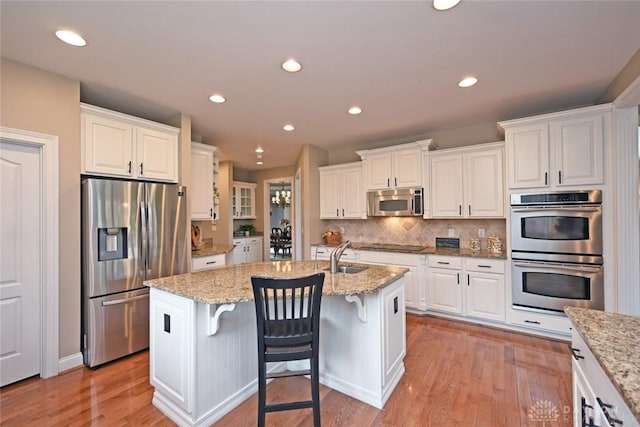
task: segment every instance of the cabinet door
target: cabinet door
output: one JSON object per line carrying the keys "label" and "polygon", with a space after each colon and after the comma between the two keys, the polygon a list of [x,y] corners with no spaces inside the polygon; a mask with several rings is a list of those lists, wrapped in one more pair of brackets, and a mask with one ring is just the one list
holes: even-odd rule
{"label": "cabinet door", "polygon": [[232,255],[234,265],[238,264],[242,264],[246,262],[247,256],[246,251],[247,253],[247,245],[243,244],[239,244],[234,247]]}
{"label": "cabinet door", "polygon": [[191,187],[190,191],[191,215],[191,220],[208,219],[213,219],[213,203],[213,152],[197,148],[192,148],[191,153]]}
{"label": "cabinet door", "polygon": [[195,313],[195,301],[151,288],[150,293],[150,357],[150,382],[152,386],[163,392],[163,396],[170,398],[175,405],[190,413],[194,410],[195,369],[193,361],[195,357],[195,339],[194,335]]}
{"label": "cabinet door", "polygon": [[373,190],[384,189],[393,187],[393,183],[391,181],[392,169],[391,154],[389,153],[371,154],[366,160],[367,186],[368,190]]}
{"label": "cabinet door", "polygon": [[363,219],[366,218],[365,197],[365,192],[362,183],[362,167],[345,169],[342,173],[342,184],[340,189],[342,194],[342,209],[341,213],[343,218]]}
{"label": "cabinet door", "polygon": [[549,141],[548,128],[547,124],[538,124],[540,125],[525,126],[516,128],[508,129],[505,134],[508,157],[508,178],[509,188],[515,189],[522,188],[549,187]]}
{"label": "cabinet door", "polygon": [[552,123],[551,131],[554,138],[555,160],[554,181],[556,185],[561,186],[603,184],[603,144],[602,115],[595,115],[582,118],[570,119]]}
{"label": "cabinet door", "polygon": [[247,263],[260,262],[262,261],[262,247],[260,239],[249,239],[247,244],[246,261]]}
{"label": "cabinet door", "polygon": [[404,286],[398,286],[382,292],[383,306],[384,304],[383,321],[384,347],[383,352],[383,364],[384,374],[382,380],[383,387],[386,385],[389,379],[396,370],[397,365],[401,363],[406,352],[406,323],[404,301]]}
{"label": "cabinet door", "polygon": [[460,283],[460,276],[461,274],[459,270],[454,270],[434,268],[430,268],[428,276],[429,292],[429,308],[434,310],[457,314],[462,314],[462,287]]}
{"label": "cabinet door", "polygon": [[440,156],[432,156],[431,163],[431,214],[433,218],[442,217],[463,217],[463,210],[462,156],[458,154],[454,155]]}
{"label": "cabinet door", "polygon": [[602,426],[599,416],[596,412],[597,404],[587,380],[578,365],[572,359],[573,409],[573,415],[574,426]]}
{"label": "cabinet door", "polygon": [[466,275],[467,284],[466,289],[466,313],[468,316],[503,322],[505,321],[505,293],[504,276],[501,274],[494,274],[471,272]]}
{"label": "cabinet door", "polygon": [[135,172],[140,179],[162,180],[164,181],[177,182],[177,135],[139,127],[136,130],[137,159],[135,167]]}
{"label": "cabinet door", "polygon": [[339,218],[340,214],[342,191],[341,181],[342,177],[340,172],[335,170],[326,171],[320,170],[320,219],[332,219]]}
{"label": "cabinet door", "polygon": [[421,186],[422,180],[421,149],[407,149],[405,150],[400,150],[393,153],[392,180],[392,187],[406,188],[407,187],[416,187]]}
{"label": "cabinet door", "polygon": [[126,177],[133,177],[133,127],[128,124],[107,118],[83,114],[83,168],[84,172]]}
{"label": "cabinet door", "polygon": [[504,217],[504,195],[503,172],[503,161],[502,150],[484,150],[476,152],[472,152],[465,155],[465,186],[464,184],[466,205],[463,209],[466,210],[465,215],[469,217]]}
{"label": "cabinet door", "polygon": [[255,205],[255,196],[254,189],[250,187],[239,187],[240,217],[243,218],[255,218],[254,203]]}

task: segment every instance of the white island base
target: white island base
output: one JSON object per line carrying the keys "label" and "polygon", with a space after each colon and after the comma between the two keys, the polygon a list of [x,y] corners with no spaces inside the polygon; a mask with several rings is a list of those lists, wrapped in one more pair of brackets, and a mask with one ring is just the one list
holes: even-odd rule
{"label": "white island base", "polygon": [[[231,304],[205,304],[151,287],[150,294],[150,381],[155,390],[152,404],[180,426],[211,425],[257,391],[257,341],[254,303],[250,301]],[[382,408],[404,373],[404,358],[406,350],[406,331],[404,299],[404,278],[402,277],[373,293],[343,296],[337,295],[323,296],[321,311],[320,342],[320,382],[331,388],[378,408]]]}

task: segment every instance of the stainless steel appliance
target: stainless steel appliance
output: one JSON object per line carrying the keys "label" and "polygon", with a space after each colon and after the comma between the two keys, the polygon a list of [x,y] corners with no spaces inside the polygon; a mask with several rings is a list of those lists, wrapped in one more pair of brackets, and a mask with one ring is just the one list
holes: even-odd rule
{"label": "stainless steel appliance", "polygon": [[377,216],[423,216],[423,188],[405,188],[403,189],[369,191],[367,194],[367,208],[368,216],[376,217]]}
{"label": "stainless steel appliance", "polygon": [[602,243],[602,195],[600,190],[532,194],[515,194],[511,196],[512,295],[514,308],[529,308],[562,312],[564,306],[570,306],[597,309],[604,309],[604,296]]}
{"label": "stainless steel appliance", "polygon": [[93,367],[146,348],[149,344],[149,312],[148,289],[142,285],[144,280],[187,272],[186,189],[176,184],[150,183],[92,178],[84,178],[82,183],[82,347],[84,364]]}

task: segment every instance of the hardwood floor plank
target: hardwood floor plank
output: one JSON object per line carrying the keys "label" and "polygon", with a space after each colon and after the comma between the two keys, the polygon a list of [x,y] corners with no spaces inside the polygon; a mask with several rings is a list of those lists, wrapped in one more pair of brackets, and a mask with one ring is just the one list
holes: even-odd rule
{"label": "hardwood floor plank", "polygon": [[[423,317],[407,315],[407,354],[405,360],[406,372],[382,411],[321,385],[322,425],[335,427],[352,426],[445,426],[534,427],[542,424],[528,418],[530,408],[538,401],[548,401],[558,409],[559,419],[546,425],[571,426],[572,415],[571,361],[567,343],[467,323],[428,316]],[[79,368],[46,380],[32,378],[0,389],[0,424],[4,427],[32,425],[49,426],[168,426],[175,425],[151,404],[153,389],[149,383],[149,353],[142,352],[95,370]],[[292,377],[269,383],[267,394],[270,401],[299,399],[309,395],[308,379]],[[257,424],[257,396],[253,395],[216,423],[216,427],[251,427]],[[311,409],[267,414],[267,426],[312,426]]]}

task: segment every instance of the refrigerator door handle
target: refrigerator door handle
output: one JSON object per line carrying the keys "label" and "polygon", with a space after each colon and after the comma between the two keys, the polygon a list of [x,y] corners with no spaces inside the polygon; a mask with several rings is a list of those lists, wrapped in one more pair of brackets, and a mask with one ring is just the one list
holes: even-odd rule
{"label": "refrigerator door handle", "polygon": [[115,300],[102,302],[102,306],[108,306],[115,305],[132,302],[133,301],[143,299],[148,299],[150,295],[146,294],[145,295],[135,296],[137,297],[126,298]]}
{"label": "refrigerator door handle", "polygon": [[148,241],[147,218],[147,213],[145,207],[145,202],[140,202],[140,225],[141,247],[140,257],[141,271],[143,272],[147,269],[148,255]]}

